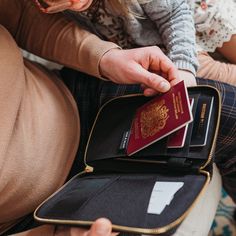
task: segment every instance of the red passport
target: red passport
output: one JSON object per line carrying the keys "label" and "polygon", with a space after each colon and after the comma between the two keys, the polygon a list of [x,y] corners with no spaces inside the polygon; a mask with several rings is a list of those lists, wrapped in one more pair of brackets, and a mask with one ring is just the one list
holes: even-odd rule
{"label": "red passport", "polygon": [[188,94],[187,89],[183,80],[170,89],[168,92],[158,96],[148,102],[139,108],[137,110],[131,125],[130,135],[127,147],[127,155],[131,155],[159,140],[176,131],[192,121],[193,120],[192,113],[190,107]]}

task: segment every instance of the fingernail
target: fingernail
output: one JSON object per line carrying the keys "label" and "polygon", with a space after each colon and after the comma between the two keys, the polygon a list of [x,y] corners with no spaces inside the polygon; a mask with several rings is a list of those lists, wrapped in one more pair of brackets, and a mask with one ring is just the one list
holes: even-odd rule
{"label": "fingernail", "polygon": [[170,88],[170,87],[169,83],[168,83],[164,81],[163,80],[160,84],[160,89],[164,92],[169,90]]}

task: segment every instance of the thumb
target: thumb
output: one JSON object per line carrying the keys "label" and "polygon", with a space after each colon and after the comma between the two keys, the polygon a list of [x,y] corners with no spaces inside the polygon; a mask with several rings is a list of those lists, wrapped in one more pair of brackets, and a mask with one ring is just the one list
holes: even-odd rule
{"label": "thumb", "polygon": [[89,231],[87,236],[110,236],[112,231],[112,227],[111,222],[107,219],[103,218],[99,218],[101,219],[96,220],[93,224],[90,230]]}

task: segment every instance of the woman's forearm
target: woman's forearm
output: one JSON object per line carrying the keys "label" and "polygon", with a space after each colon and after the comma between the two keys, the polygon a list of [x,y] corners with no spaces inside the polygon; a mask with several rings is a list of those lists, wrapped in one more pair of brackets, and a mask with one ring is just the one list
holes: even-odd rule
{"label": "woman's forearm", "polygon": [[49,15],[40,12],[38,8],[34,5],[33,1],[25,0],[1,0],[0,5],[0,24],[6,27],[13,36],[20,47],[39,56],[67,66],[72,68],[77,69],[92,75],[99,77],[99,63],[103,54],[112,48],[117,48],[118,46],[113,43],[103,41],[96,36],[82,29],[76,24],[61,14],[53,14]]}

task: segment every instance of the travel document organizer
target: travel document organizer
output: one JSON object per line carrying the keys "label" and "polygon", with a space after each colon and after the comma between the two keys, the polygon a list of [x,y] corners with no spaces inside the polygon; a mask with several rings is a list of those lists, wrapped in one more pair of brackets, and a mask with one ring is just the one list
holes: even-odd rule
{"label": "travel document organizer", "polygon": [[[129,233],[156,235],[171,235],[191,210],[198,198],[204,191],[210,181],[216,140],[220,116],[221,104],[219,92],[213,87],[203,85],[188,88],[187,92],[189,99],[186,106],[174,99],[174,109],[180,112],[171,115],[169,105],[158,99],[158,106],[153,106],[153,98],[149,98],[139,94],[134,94],[115,98],[104,104],[98,113],[93,125],[87,145],[84,158],[86,167],[84,171],[75,176],[37,208],[34,214],[36,220],[43,223],[88,227],[98,218],[105,217],[111,220],[114,231]],[[191,111],[191,116],[184,116],[184,110],[188,105]],[[185,121],[184,125],[176,125],[178,121],[170,120],[177,118]],[[175,131],[170,133],[168,127],[169,124]],[[160,130],[164,131],[161,136],[156,135]],[[147,138],[151,140],[146,142]]]}

